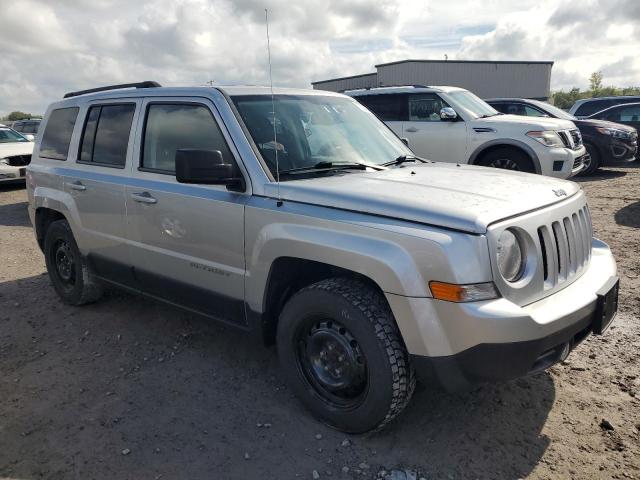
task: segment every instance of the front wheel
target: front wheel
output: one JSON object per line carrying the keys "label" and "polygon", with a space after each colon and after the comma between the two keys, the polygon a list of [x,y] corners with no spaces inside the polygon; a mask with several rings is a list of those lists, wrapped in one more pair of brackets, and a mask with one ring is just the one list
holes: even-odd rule
{"label": "front wheel", "polygon": [[415,376],[409,357],[390,309],[379,292],[363,282],[344,278],[334,278],[321,281],[299,291],[286,304],[280,316],[277,335],[278,352],[281,366],[293,391],[314,415],[330,426],[346,432],[359,433],[381,428],[398,415],[409,402],[415,387]]}
{"label": "front wheel", "polygon": [[525,153],[512,148],[503,147],[505,148],[497,148],[486,153],[477,163],[478,165],[509,170],[532,173],[536,172],[530,159]]}
{"label": "front wheel", "polygon": [[600,166],[600,155],[597,149],[593,145],[586,143],[585,146],[587,152],[587,156],[585,158],[584,168],[581,173],[584,175],[590,175],[596,172]]}

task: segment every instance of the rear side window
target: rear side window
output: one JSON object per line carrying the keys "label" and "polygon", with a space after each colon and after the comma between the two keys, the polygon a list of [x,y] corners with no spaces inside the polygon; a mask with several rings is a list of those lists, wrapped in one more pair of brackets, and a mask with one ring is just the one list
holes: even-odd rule
{"label": "rear side window", "polygon": [[404,94],[381,94],[379,95],[369,95],[353,97],[357,100],[371,111],[383,121],[407,121],[409,116],[408,113],[408,95]]}
{"label": "rear side window", "polygon": [[62,160],[66,160],[72,135],[79,109],[78,107],[56,109],[52,111],[47,122],[41,143],[39,153],[41,157]]}
{"label": "rear side window", "polygon": [[231,153],[219,127],[208,108],[202,105],[188,104],[152,104],[148,107],[145,125],[144,142],[141,164],[141,169],[171,174],[175,173],[175,154],[178,149],[220,150],[224,160],[229,163],[235,163]]}
{"label": "rear side window", "polygon": [[92,106],[88,112],[81,143],[79,161],[83,163],[91,163],[104,166],[121,167],[125,165],[132,122],[135,110],[135,104]]}

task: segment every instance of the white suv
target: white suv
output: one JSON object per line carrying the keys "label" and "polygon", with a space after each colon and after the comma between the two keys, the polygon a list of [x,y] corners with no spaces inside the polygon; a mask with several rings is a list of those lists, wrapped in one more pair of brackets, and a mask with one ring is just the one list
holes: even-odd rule
{"label": "white suv", "polygon": [[400,137],[405,138],[412,150],[418,155],[436,161],[474,164],[522,171],[568,179],[582,170],[586,151],[579,131],[571,121],[547,118],[535,118],[501,114],[477,96],[462,88],[441,86],[437,87],[404,86],[354,90],[343,92],[355,98],[379,117]]}

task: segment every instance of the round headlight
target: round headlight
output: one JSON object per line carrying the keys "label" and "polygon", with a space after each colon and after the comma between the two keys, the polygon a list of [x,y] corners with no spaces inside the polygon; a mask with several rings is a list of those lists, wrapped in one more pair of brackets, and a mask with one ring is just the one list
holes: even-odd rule
{"label": "round headlight", "polygon": [[517,281],[522,275],[524,268],[524,257],[522,248],[518,237],[511,230],[504,230],[499,238],[497,246],[497,260],[499,272],[505,280],[512,282]]}

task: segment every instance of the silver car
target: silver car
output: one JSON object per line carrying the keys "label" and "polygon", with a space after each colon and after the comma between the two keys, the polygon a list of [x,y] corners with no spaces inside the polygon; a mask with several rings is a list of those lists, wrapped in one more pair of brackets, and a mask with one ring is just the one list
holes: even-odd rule
{"label": "silver car", "polygon": [[252,87],[162,88],[153,81],[70,93],[47,109],[27,174],[30,217],[53,284],[64,303],[79,305],[97,300],[106,285],[126,288],[253,333],[277,347],[284,376],[300,399],[321,421],[350,433],[382,428],[405,408],[414,390],[416,378],[456,391],[487,381],[511,379],[542,370],[565,358],[578,343],[605,330],[616,314],[618,281],[615,262],[607,245],[593,237],[586,196],[576,183],[528,174],[420,159],[376,117],[350,97],[326,92]]}

